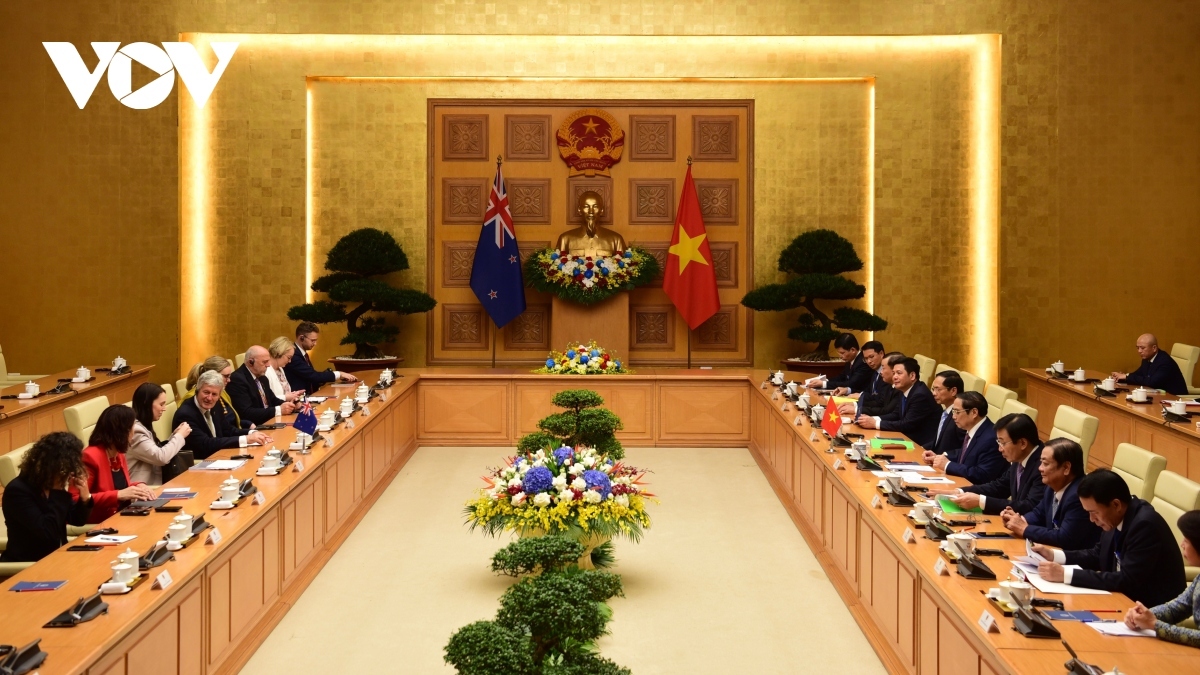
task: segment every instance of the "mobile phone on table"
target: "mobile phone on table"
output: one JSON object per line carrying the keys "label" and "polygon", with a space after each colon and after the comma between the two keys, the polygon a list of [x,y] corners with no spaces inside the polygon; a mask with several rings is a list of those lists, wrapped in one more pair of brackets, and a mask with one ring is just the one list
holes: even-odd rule
{"label": "mobile phone on table", "polygon": [[68,551],[87,552],[91,552],[103,550],[104,546],[95,545],[74,545],[67,548]]}
{"label": "mobile phone on table", "polygon": [[177,505],[173,506],[168,505],[166,506],[162,506],[155,508],[155,512],[168,512],[166,513],[178,512],[182,510],[182,506]]}
{"label": "mobile phone on table", "polygon": [[977,538],[1012,538],[1011,533],[1005,532],[977,532],[973,534]]}

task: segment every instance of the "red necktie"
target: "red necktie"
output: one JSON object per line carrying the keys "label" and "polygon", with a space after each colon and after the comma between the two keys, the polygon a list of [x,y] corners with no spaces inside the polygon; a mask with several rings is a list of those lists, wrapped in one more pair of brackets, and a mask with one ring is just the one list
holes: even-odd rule
{"label": "red necktie", "polygon": [[261,382],[255,378],[255,382],[258,388],[260,395],[264,408],[269,406]]}

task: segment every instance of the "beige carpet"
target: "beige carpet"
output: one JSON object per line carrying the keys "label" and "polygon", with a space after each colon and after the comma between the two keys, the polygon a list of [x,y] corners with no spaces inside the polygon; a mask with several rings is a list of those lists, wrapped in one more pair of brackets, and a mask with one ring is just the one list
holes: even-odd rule
{"label": "beige carpet", "polygon": [[[662,502],[652,508],[653,525],[640,545],[618,541],[616,569],[624,578],[626,597],[615,599],[612,634],[601,641],[601,653],[641,675],[693,673],[883,673],[883,667],[746,449],[629,449],[627,461],[655,470],[650,479]],[[360,524],[242,671],[253,675],[281,673],[453,673],[442,660],[442,648],[457,627],[493,616],[509,579],[493,576],[488,569],[491,554],[506,542],[466,531],[460,514],[484,467],[497,464],[507,449],[431,448],[420,448]]]}

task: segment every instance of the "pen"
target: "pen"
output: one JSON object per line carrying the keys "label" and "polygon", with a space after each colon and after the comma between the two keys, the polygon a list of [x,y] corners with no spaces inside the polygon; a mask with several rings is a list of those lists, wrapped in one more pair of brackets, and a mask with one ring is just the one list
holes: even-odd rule
{"label": "pen", "polygon": [[1067,610],[1074,612],[1081,611],[1085,611],[1095,613],[1119,613],[1123,610],[1115,609],[1082,609],[1084,610],[1077,609]]}

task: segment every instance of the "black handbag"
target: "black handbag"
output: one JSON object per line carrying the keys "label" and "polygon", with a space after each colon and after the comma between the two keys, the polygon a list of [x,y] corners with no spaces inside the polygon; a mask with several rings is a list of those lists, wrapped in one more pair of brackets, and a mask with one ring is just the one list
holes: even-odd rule
{"label": "black handbag", "polygon": [[194,463],[194,455],[192,451],[188,450],[180,450],[167,464],[162,467],[162,482],[164,484],[185,473],[189,470]]}

